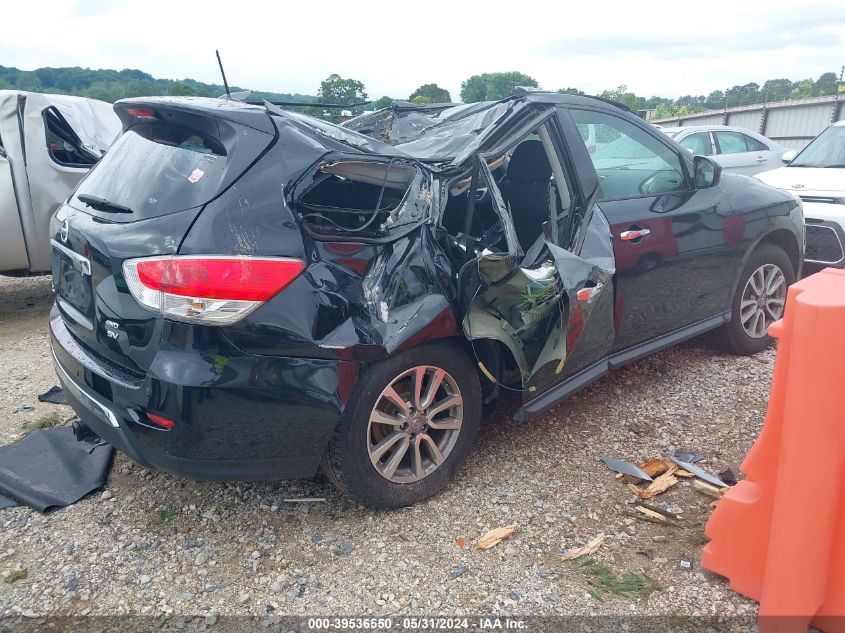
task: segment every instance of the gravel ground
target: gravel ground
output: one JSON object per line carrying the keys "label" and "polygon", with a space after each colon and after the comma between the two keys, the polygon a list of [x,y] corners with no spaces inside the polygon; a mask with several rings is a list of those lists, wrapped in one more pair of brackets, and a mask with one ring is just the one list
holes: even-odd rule
{"label": "gravel ground", "polygon": [[[0,576],[26,569],[26,578],[0,584],[0,615],[174,614],[206,615],[211,623],[219,615],[242,614],[498,614],[755,615],[757,605],[731,592],[725,580],[699,568],[703,526],[710,513],[710,499],[695,492],[686,480],[653,500],[682,514],[681,528],[646,523],[629,517],[633,494],[595,459],[604,455],[630,460],[671,454],[677,449],[699,450],[708,456],[701,465],[712,472],[737,468],[760,430],[764,418],[774,353],[745,358],[723,355],[706,339],[697,339],[619,370],[530,423],[516,424],[509,409],[484,428],[466,466],[448,489],[429,501],[401,511],[375,513],[337,494],[325,480],[240,484],[194,482],[142,468],[118,453],[106,492],[97,491],[73,506],[44,515],[25,508],[0,509]],[[0,444],[18,440],[23,424],[55,411],[70,416],[71,408],[37,402],[36,396],[56,383],[48,351],[49,278],[0,279]],[[562,559],[566,549],[579,546],[603,531],[608,539],[595,558],[617,574],[636,572],[653,578],[661,587],[648,597],[590,596],[587,569]],[[490,550],[474,550],[473,542],[492,527],[517,523],[516,534]],[[325,502],[287,503],[284,498],[325,497]],[[459,536],[467,543],[463,550],[455,542]]]}

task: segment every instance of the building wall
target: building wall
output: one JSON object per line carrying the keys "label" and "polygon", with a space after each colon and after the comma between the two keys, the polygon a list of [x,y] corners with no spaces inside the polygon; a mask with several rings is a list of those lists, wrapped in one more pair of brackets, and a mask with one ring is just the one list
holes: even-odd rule
{"label": "building wall", "polygon": [[665,127],[724,124],[741,127],[759,132],[789,149],[801,149],[832,122],[836,120],[845,120],[845,96],[837,101],[836,96],[823,96],[791,101],[785,101],[766,104],[755,104],[705,112],[667,119],[650,121]]}

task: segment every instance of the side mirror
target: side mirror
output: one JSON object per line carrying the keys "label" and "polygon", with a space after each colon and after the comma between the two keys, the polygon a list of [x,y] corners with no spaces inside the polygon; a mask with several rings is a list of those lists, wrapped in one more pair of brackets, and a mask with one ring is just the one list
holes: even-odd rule
{"label": "side mirror", "polygon": [[797,150],[790,150],[783,153],[781,157],[783,163],[787,164],[791,162],[798,154]]}
{"label": "side mirror", "polygon": [[705,188],[712,187],[718,184],[720,180],[722,170],[721,166],[711,159],[704,156],[694,156],[694,179],[696,188]]}

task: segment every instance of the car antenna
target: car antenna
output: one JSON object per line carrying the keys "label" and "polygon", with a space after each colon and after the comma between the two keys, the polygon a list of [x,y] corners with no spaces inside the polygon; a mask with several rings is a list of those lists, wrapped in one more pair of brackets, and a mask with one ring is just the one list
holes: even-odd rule
{"label": "car antenna", "polygon": [[222,62],[219,50],[215,50],[216,55],[218,63],[222,77],[227,99],[231,99],[231,95],[229,87],[227,81],[224,69],[223,68]]}

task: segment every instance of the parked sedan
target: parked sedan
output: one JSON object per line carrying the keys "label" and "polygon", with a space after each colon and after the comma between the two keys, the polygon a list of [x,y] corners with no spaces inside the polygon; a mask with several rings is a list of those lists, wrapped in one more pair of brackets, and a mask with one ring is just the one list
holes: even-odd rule
{"label": "parked sedan", "polygon": [[[140,98],[117,103],[124,133],[56,215],[51,228],[55,301],[49,325],[56,372],[83,424],[142,464],[201,479],[275,479],[313,476],[320,465],[334,483],[362,503],[383,508],[409,505],[440,491],[464,463],[483,417],[492,416],[500,399],[511,393],[522,399],[516,418],[537,416],[609,370],[714,328],[727,348],[748,355],[768,346],[767,326],[782,315],[786,290],[802,269],[804,230],[799,199],[751,179],[721,173],[720,165],[686,150],[623,107],[581,96],[533,93],[503,100],[439,108],[394,107],[350,120],[345,128],[273,107],[202,98]],[[585,137],[602,146],[590,153]]]}
{"label": "parked sedan", "polygon": [[813,268],[824,267],[845,268],[845,121],[839,121],[823,131],[800,152],[788,151],[782,157],[788,164],[775,170],[766,172],[757,176],[764,183],[791,192],[803,201],[806,226],[806,260]]}
{"label": "parked sedan", "polygon": [[715,126],[698,126],[663,128],[663,132],[672,138],[694,155],[711,156],[714,161],[720,165],[725,172],[751,175],[776,168],[782,165],[781,157],[784,151],[782,147],[773,141],[753,131],[738,127],[714,125]]}

